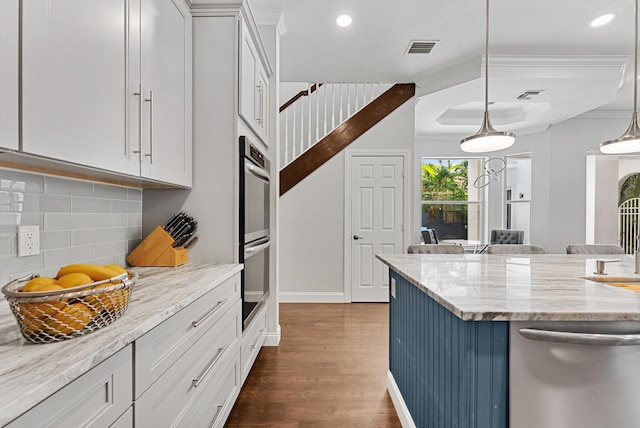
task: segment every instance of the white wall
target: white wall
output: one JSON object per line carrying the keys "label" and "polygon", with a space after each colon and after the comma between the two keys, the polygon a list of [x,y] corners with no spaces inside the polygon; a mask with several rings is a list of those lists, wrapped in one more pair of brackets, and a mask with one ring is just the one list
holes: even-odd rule
{"label": "white wall", "polygon": [[[281,300],[316,301],[343,301],[344,279],[344,166],[345,162],[344,153],[340,153],[282,196],[280,200],[280,285]],[[386,149],[413,150],[414,142],[414,101],[409,100],[350,145],[348,149]],[[413,172],[409,165],[407,176],[411,176]],[[413,205],[406,208],[412,210]]]}

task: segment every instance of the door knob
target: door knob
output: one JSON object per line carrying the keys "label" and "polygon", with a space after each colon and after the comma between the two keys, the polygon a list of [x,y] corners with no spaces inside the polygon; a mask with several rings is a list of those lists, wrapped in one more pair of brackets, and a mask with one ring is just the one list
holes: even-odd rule
{"label": "door knob", "polygon": [[354,235],[353,238],[355,240],[359,240],[364,239],[364,238],[357,235]]}

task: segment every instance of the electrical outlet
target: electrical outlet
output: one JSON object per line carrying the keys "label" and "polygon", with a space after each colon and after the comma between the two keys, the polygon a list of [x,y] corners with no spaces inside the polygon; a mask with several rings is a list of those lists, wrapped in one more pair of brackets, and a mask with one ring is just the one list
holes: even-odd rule
{"label": "electrical outlet", "polygon": [[18,257],[21,257],[40,254],[40,249],[39,226],[18,226]]}
{"label": "electrical outlet", "polygon": [[396,280],[395,278],[391,278],[391,288],[390,292],[392,297],[395,298],[396,298]]}

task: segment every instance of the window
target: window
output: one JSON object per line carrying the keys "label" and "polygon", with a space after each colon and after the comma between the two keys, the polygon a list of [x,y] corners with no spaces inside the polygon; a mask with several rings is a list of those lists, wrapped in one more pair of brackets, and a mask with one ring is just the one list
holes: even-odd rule
{"label": "window", "polygon": [[462,240],[481,241],[482,231],[482,220],[484,209],[483,198],[484,190],[473,186],[474,178],[481,174],[484,159],[444,159],[422,158],[421,180],[422,184],[421,200],[422,206],[422,218],[421,222],[422,230],[429,229],[435,229],[440,240]]}
{"label": "window", "polygon": [[531,154],[520,154],[505,157],[506,165],[506,176],[505,180],[506,192],[506,229],[512,229],[523,230],[525,244],[530,242],[531,189]]}

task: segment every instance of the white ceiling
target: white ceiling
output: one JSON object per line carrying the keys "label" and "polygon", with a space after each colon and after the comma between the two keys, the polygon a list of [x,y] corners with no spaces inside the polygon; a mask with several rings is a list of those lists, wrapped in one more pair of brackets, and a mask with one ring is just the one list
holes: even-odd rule
{"label": "white ceiling", "polygon": [[[485,0],[250,0],[257,18],[281,10],[286,32],[281,38],[281,82],[416,82],[419,101],[416,105],[416,133],[423,136],[464,135],[475,132],[479,126],[484,105],[484,62]],[[489,95],[492,122],[497,129],[525,133],[538,132],[559,121],[596,109],[629,117],[633,106],[632,61],[634,36],[632,0],[490,0]],[[404,55],[412,39],[438,41],[430,54],[423,55]],[[618,15],[609,25],[594,29],[588,25],[595,17],[613,11]],[[346,28],[337,27],[334,19],[343,12],[353,16],[353,24]],[[525,90],[543,90],[530,100],[515,100]]]}

